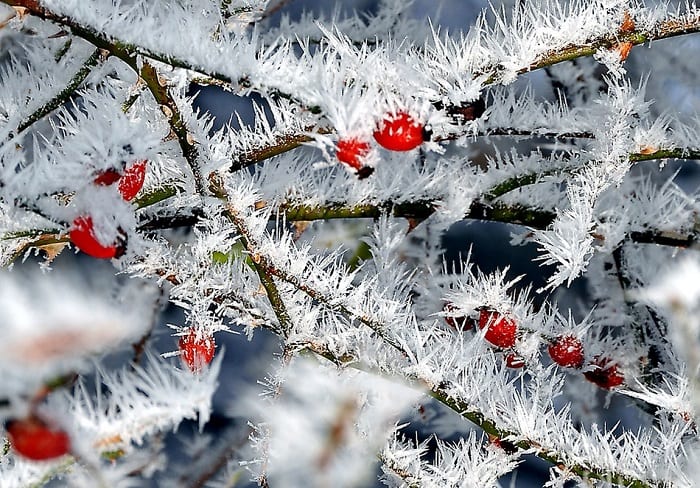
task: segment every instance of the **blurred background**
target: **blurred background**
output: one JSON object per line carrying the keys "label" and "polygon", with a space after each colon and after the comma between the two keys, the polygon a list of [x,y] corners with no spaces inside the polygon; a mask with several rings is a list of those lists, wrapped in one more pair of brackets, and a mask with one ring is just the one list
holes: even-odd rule
{"label": "blurred background", "polygon": [[[278,338],[259,328],[251,341],[243,334],[219,334],[216,339],[220,351],[225,351],[212,420],[206,428],[213,436],[233,440],[242,427],[232,420],[229,408],[242,392],[254,389],[280,355]],[[509,276],[526,275],[522,283],[536,289],[544,285],[548,271],[533,261],[538,254],[534,245],[510,246],[512,227],[503,224],[472,221],[464,221],[454,225],[444,237],[445,259],[448,263],[457,262],[471,250],[472,261],[485,272],[509,266]],[[691,114],[700,111],[700,91],[691,71],[685,76],[667,76],[683,69],[685,64],[677,61],[690,53],[697,53],[700,47],[697,36],[655,42],[653,59],[643,48],[633,49],[626,66],[631,78],[637,81],[647,79],[649,97],[658,101],[657,107],[671,107],[679,113]],[[414,0],[409,9],[410,15],[418,19],[431,20],[435,26],[453,33],[468,31],[482,11],[489,8],[489,2],[478,0]],[[215,117],[214,131],[225,124],[238,125],[236,113],[245,125],[253,122],[253,103],[265,104],[259,97],[239,97],[215,87],[192,86],[190,94],[197,95],[195,106]],[[549,464],[529,456],[514,476],[509,476],[502,480],[503,486],[541,487],[549,480]],[[306,11],[319,16],[328,15],[337,6],[332,0],[289,0],[268,20],[272,26],[278,24],[284,15],[297,20]],[[177,340],[164,324],[185,324],[182,310],[170,305],[162,316],[152,340],[154,349],[163,354],[177,349]],[[171,463],[188,465],[192,451],[187,445],[190,434],[197,433],[197,424],[186,422],[175,432],[163,439],[170,452]],[[406,431],[408,437],[426,438],[433,428],[424,425],[438,420],[445,411],[441,405],[426,400],[423,414],[406,420],[411,422]],[[111,265],[80,255],[64,253],[55,264],[54,268],[81,266],[92,274],[114,275]],[[611,423],[622,421],[623,425],[634,426],[640,422],[640,413],[625,400],[616,397],[611,404],[608,417]],[[694,165],[681,166],[670,161],[659,177],[680,171],[676,181],[688,190],[700,187],[700,174]],[[530,84],[541,97],[553,99],[556,95],[543,69],[517,80],[523,87]],[[574,305],[586,294],[585,278],[580,278],[559,299],[560,303]],[[343,11],[376,12],[378,0],[345,0],[338,3]],[[151,481],[152,486],[199,486],[196,480],[185,477],[175,481],[157,473]],[[116,368],[130,358],[131,350],[108,359]],[[533,140],[518,145],[546,148],[547,141]],[[494,151],[491,146],[475,142],[475,151],[486,153]],[[523,0],[509,0],[494,4],[510,9]],[[504,147],[515,142],[506,140],[499,143]],[[242,479],[237,486],[247,486]],[[377,482],[367,486],[382,486]]]}

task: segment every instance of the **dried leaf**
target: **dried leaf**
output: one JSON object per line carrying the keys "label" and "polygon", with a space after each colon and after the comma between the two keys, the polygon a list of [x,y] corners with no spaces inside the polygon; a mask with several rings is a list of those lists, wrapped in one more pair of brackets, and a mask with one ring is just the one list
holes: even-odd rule
{"label": "dried leaf", "polygon": [[64,249],[68,244],[67,242],[57,242],[59,243],[45,244],[36,247],[45,253],[45,264],[51,264],[55,259]]}
{"label": "dried leaf", "polygon": [[615,46],[615,49],[618,51],[621,61],[625,61],[629,55],[630,52],[633,46],[633,43],[629,42],[623,42]]}
{"label": "dried leaf", "polygon": [[309,226],[311,222],[307,221],[297,221],[292,223],[292,225],[294,229],[294,233],[293,240],[297,241]]}
{"label": "dried leaf", "polygon": [[634,22],[629,12],[630,11],[625,10],[623,17],[623,21],[620,28],[620,33],[629,33],[634,31],[636,27]]}

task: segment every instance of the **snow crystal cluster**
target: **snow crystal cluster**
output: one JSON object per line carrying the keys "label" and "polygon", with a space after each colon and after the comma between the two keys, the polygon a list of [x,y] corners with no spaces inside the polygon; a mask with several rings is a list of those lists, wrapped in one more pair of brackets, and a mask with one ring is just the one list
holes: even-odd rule
{"label": "snow crystal cluster", "polygon": [[[58,480],[71,486],[224,486],[311,486],[482,487],[514,485],[533,456],[552,463],[545,486],[696,487],[700,408],[700,276],[697,163],[700,159],[700,65],[693,58],[700,48],[700,9],[694,1],[613,0],[443,1],[441,8],[420,0],[339,3],[261,0],[0,0],[0,354],[1,486],[38,486]],[[250,105],[223,121],[198,108],[205,91]],[[511,247],[492,264],[481,257],[502,248],[497,238]],[[500,228],[472,245],[465,234]],[[243,383],[252,371],[259,385]]]}

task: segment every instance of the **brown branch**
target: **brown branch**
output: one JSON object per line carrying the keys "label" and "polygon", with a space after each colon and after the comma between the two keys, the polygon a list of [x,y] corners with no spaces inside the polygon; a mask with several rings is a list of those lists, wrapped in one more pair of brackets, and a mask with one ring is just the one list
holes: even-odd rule
{"label": "brown branch", "polygon": [[261,21],[273,15],[284,7],[288,4],[294,0],[278,0],[276,4],[268,7],[267,9],[260,18],[259,21]]}
{"label": "brown branch", "polygon": [[[279,322],[281,331],[283,337],[287,337],[292,328],[292,321],[285,304],[277,287],[272,277],[270,269],[263,260],[256,252],[252,243],[252,239],[247,231],[245,224],[236,211],[231,205],[227,204],[225,214],[234,224],[238,230],[241,242],[244,247],[250,254],[250,261],[253,268],[256,272],[269,300],[271,306]],[[220,180],[214,177],[211,181],[210,188],[217,197],[225,202],[228,202],[228,197]]]}
{"label": "brown branch", "polygon": [[[622,43],[629,43],[633,45],[639,45],[652,41],[700,32],[700,15],[693,18],[687,18],[681,17],[662,20],[648,30],[634,28],[625,32],[621,32],[592,39],[582,44],[570,44],[541,55],[539,59],[528,66],[518,70],[517,74],[524,74],[532,71],[579,58],[592,56],[602,49],[611,49]],[[486,84],[499,83],[501,70],[498,65],[475,74],[475,77],[484,74],[491,74]]]}
{"label": "brown branch", "polygon": [[183,155],[187,161],[193,174],[196,191],[201,195],[205,195],[205,187],[198,160],[199,156],[198,150],[192,138],[179,109],[173,97],[171,96],[167,87],[161,80],[155,68],[147,62],[143,62],[140,71],[137,64],[131,65],[139,74],[155,99],[161,106],[164,114],[173,132],[176,136]]}
{"label": "brown branch", "polygon": [[[273,280],[269,277],[273,276],[291,285],[311,298],[321,303],[328,308],[342,313],[357,320],[366,325],[384,341],[402,354],[407,354],[401,344],[386,334],[383,324],[367,316],[361,315],[334,299],[304,283],[297,277],[275,266],[270,259],[259,251],[259,247],[251,236],[243,219],[233,205],[227,203],[225,214],[234,224],[240,233],[242,242],[262,280],[265,276],[263,284],[281,322],[285,321],[282,325],[287,325],[286,329],[290,330],[291,321]],[[220,198],[229,200],[220,182],[215,180],[212,184],[214,194]]]}
{"label": "brown branch", "polygon": [[[265,146],[256,147],[234,156],[233,161],[229,169],[231,173],[273,157],[295,149],[305,143],[313,140],[313,137],[305,133],[289,134],[284,133],[279,135],[274,142]],[[333,128],[308,126],[304,132],[310,132],[315,131],[316,134],[329,134],[334,132]]]}

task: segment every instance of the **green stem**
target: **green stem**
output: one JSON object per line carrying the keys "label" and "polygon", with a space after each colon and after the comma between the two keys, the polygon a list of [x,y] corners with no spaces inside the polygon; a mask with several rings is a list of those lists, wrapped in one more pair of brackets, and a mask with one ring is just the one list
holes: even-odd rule
{"label": "green stem", "polygon": [[56,62],[60,62],[65,55],[69,50],[72,44],[72,39],[68,39],[63,45],[56,53],[54,57],[54,58]]}
{"label": "green stem", "polygon": [[10,133],[8,138],[11,139],[15,137],[32,125],[65,103],[85,80],[95,67],[104,59],[100,54],[99,49],[96,49],[84,62],[81,67],[74,75],[63,90],[58,93],[51,99],[38,109],[31,114],[18,125],[14,133]]}
{"label": "green stem", "polygon": [[660,159],[677,159],[696,160],[700,160],[700,149],[684,148],[670,148],[644,153],[636,153],[630,154],[629,159],[632,162],[639,162]]}
{"label": "green stem", "polygon": [[[226,209],[225,214],[234,224],[238,230],[241,243],[248,252],[250,256],[251,263],[256,272],[265,291],[275,314],[279,322],[282,333],[285,338],[287,337],[292,328],[292,321],[285,304],[268,268],[259,256],[251,243],[250,236],[243,221],[235,210],[231,205],[226,205]],[[210,187],[215,196],[225,202],[228,202],[228,196],[225,191],[219,180],[213,179]]]}
{"label": "green stem", "polygon": [[176,195],[180,189],[179,187],[172,185],[171,185],[158,188],[151,191],[134,200],[134,203],[138,209],[144,208],[153,205]]}
{"label": "green stem", "polygon": [[[306,220],[319,220],[353,218],[377,218],[385,213],[395,217],[424,219],[436,212],[436,204],[425,201],[399,203],[385,202],[378,204],[366,204],[348,205],[340,203],[314,206],[304,205],[283,205],[281,209],[289,221]],[[530,208],[520,205],[507,205],[500,203],[488,205],[475,201],[463,218],[494,221],[530,226],[536,228],[545,228],[555,219],[555,214],[552,212]]]}
{"label": "green stem", "polygon": [[[358,218],[376,218],[383,213],[388,213],[393,217],[416,218],[426,218],[436,211],[435,206],[427,202],[418,202],[395,204],[391,202],[384,202],[380,204],[368,204],[348,205],[331,203],[321,206],[291,205],[283,205],[280,210],[284,212],[288,221],[300,221]],[[464,215],[464,219],[472,219],[528,226],[537,229],[546,229],[554,220],[556,214],[549,211],[531,208],[520,205],[508,205],[498,202],[488,205],[481,202],[474,202],[468,212]],[[700,237],[695,233],[681,234],[664,231],[651,230],[643,232],[631,231],[628,236],[631,241],[644,244],[652,244],[683,248],[696,248],[700,243]]]}
{"label": "green stem", "polygon": [[130,64],[139,74],[155,99],[161,106],[171,128],[177,138],[182,153],[189,165],[193,175],[196,191],[201,195],[205,195],[205,187],[204,182],[199,165],[199,153],[195,144],[192,140],[191,136],[177,104],[174,99],[170,94],[167,87],[161,84],[159,76],[155,68],[147,62],[143,62],[140,70],[135,62],[135,58],[129,57],[129,61],[134,62],[134,64]]}

